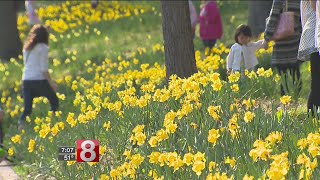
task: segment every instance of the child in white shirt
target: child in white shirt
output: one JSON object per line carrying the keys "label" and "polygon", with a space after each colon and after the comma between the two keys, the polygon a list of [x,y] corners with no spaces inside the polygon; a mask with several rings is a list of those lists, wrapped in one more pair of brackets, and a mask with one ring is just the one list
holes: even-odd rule
{"label": "child in white shirt", "polygon": [[241,24],[236,30],[235,36],[234,36],[236,43],[231,46],[227,59],[227,73],[229,74],[235,72],[241,72],[242,75],[245,69],[246,70],[255,70],[255,66],[258,65],[258,61],[255,55],[255,51],[262,48],[266,48],[266,43],[264,40],[260,40],[256,42],[251,42],[252,33],[250,27],[246,25]]}

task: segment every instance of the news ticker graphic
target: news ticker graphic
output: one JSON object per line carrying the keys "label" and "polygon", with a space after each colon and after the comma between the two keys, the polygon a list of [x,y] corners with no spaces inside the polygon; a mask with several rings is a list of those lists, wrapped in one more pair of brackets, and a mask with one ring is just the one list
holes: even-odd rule
{"label": "news ticker graphic", "polygon": [[68,146],[64,146],[58,147],[58,160],[61,161],[67,161],[86,162],[99,162],[99,141],[97,140],[77,140],[76,143],[76,147]]}

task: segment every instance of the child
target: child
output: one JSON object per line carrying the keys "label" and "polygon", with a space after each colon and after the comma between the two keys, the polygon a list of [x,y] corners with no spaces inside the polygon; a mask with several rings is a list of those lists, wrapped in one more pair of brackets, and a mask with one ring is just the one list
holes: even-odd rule
{"label": "child", "polygon": [[204,46],[207,47],[212,48],[215,44],[217,39],[221,39],[223,32],[222,22],[220,14],[217,6],[214,0],[205,0],[205,3],[201,9],[200,16],[200,37],[203,42]]}
{"label": "child", "polygon": [[232,72],[240,72],[242,75],[244,72],[244,70],[254,70],[256,65],[258,64],[258,61],[255,55],[255,51],[259,49],[263,48],[267,49],[265,40],[260,40],[256,42],[249,42],[251,41],[252,33],[250,27],[246,25],[241,24],[236,30],[235,36],[234,36],[236,43],[231,46],[229,54],[227,58],[227,72],[228,74]]}
{"label": "child", "polygon": [[33,26],[30,32],[24,45],[23,52],[24,66],[22,79],[23,83],[22,91],[24,100],[24,111],[19,121],[19,130],[23,129],[26,116],[30,115],[32,111],[32,106],[33,98],[43,96],[49,99],[52,111],[57,111],[59,103],[58,99],[55,92],[57,90],[57,86],[52,80],[48,71],[48,46],[49,34],[46,27],[42,25],[38,24]]}

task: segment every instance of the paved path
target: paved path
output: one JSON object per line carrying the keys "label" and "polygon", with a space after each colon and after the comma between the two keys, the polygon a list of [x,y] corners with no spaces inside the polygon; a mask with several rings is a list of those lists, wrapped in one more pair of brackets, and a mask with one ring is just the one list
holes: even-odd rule
{"label": "paved path", "polygon": [[9,165],[9,164],[10,163],[5,160],[0,163],[0,180],[18,180],[20,179],[18,175],[15,173]]}

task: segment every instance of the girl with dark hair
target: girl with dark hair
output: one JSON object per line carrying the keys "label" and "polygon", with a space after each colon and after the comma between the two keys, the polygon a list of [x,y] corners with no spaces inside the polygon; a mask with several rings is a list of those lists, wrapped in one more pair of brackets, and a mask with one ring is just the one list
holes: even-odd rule
{"label": "girl with dark hair", "polygon": [[24,101],[24,111],[19,121],[19,129],[23,129],[26,117],[31,114],[32,110],[32,106],[33,98],[43,96],[49,99],[52,111],[57,111],[59,103],[58,99],[55,92],[57,90],[57,86],[52,80],[48,71],[48,46],[49,34],[47,28],[44,26],[39,24],[33,26],[30,32],[24,45],[23,52],[24,67],[23,72],[22,81],[23,79],[23,85],[22,89]]}
{"label": "girl with dark hair", "polygon": [[232,72],[241,72],[241,74],[244,74],[244,70],[255,70],[255,66],[259,63],[255,55],[255,51],[257,51],[257,50],[265,47],[265,42],[262,40],[255,42],[251,42],[252,35],[251,28],[247,25],[242,24],[237,27],[234,38],[236,43],[231,46],[227,59],[227,72],[228,74]]}

